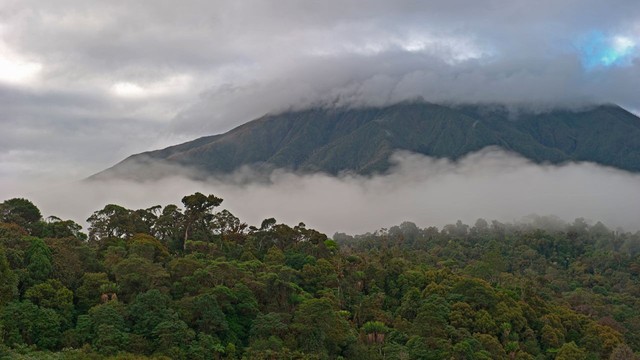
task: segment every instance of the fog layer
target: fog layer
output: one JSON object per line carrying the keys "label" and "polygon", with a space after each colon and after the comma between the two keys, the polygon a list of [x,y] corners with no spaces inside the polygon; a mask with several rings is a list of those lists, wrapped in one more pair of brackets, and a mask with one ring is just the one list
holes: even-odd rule
{"label": "fog layer", "polygon": [[[602,221],[611,228],[621,227],[634,231],[640,229],[640,176],[590,163],[571,163],[559,166],[534,164],[523,158],[494,148],[489,148],[465,157],[456,162],[400,152],[393,155],[394,166],[388,174],[369,177],[353,176],[332,177],[324,174],[302,175],[281,171],[272,173],[268,182],[241,184],[232,177],[222,180],[196,181],[180,176],[147,182],[107,181],[59,184],[54,186],[26,182],[18,188],[1,187],[0,199],[16,196],[27,197],[40,207],[45,216],[52,215],[72,219],[82,224],[89,215],[109,203],[116,203],[132,209],[145,208],[155,205],[179,204],[182,196],[198,191],[215,194],[225,199],[221,207],[229,210],[245,222],[254,225],[269,217],[275,217],[278,221],[293,225],[300,222],[329,234],[336,232],[361,233],[398,224],[406,220],[414,222],[419,226],[440,226],[460,220],[472,224],[478,218],[503,221],[516,221],[529,214],[556,215],[568,222],[581,216],[593,222]],[[245,181],[250,170],[245,169],[237,177]]]}

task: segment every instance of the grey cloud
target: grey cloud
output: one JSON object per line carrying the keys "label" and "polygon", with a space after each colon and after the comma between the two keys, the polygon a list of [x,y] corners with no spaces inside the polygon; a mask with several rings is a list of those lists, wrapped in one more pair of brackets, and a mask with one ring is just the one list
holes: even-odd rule
{"label": "grey cloud", "polygon": [[134,152],[144,151],[150,145],[167,145],[166,140],[158,136],[160,126],[149,119],[126,117],[126,111],[113,112],[114,103],[94,94],[85,94],[67,91],[42,91],[30,89],[18,90],[0,86],[0,105],[2,109],[0,116],[0,165],[4,170],[0,174],[17,182],[25,177],[58,178],[82,178],[102,169],[116,158],[122,158]]}
{"label": "grey cloud", "polygon": [[198,191],[215,194],[224,198],[224,207],[251,224],[258,224],[265,218],[272,217],[289,224],[296,224],[301,221],[328,234],[335,232],[360,233],[394,225],[406,220],[412,221],[422,227],[440,226],[460,220],[472,224],[479,217],[511,222],[534,213],[542,215],[556,215],[567,222],[582,216],[593,222],[602,221],[611,228],[622,227],[628,230],[639,230],[636,214],[640,211],[640,176],[587,163],[572,163],[561,166],[536,165],[518,156],[495,149],[486,149],[455,162],[434,159],[410,153],[398,153],[394,156],[395,166],[389,175],[366,177],[353,176],[333,177],[320,174],[303,176],[281,171],[273,173],[269,182],[238,185],[228,181],[196,181],[178,176],[157,181],[138,182],[112,181],[49,185],[21,194],[32,199],[45,213],[73,219],[81,223],[94,211],[109,203],[117,203],[133,209],[150,207],[157,204],[180,203],[181,196]]}
{"label": "grey cloud", "polygon": [[519,54],[526,56],[552,50],[556,46],[571,45],[562,43],[591,29],[616,30],[638,21],[639,10],[634,1],[618,1],[606,3],[598,1],[522,1],[518,2],[490,1],[370,1],[365,4],[360,1],[320,2],[276,1],[250,1],[236,2],[184,1],[178,4],[168,1],[87,2],[77,1],[48,2],[47,1],[12,1],[2,9],[8,22],[7,39],[15,46],[26,52],[45,57],[68,71],[68,61],[76,65],[74,71],[123,71],[134,77],[136,70],[140,73],[184,69],[196,71],[211,70],[229,63],[241,62],[260,63],[274,57],[298,58],[302,54],[319,46],[340,48],[343,44],[357,44],[365,42],[383,43],[391,38],[425,33],[440,37],[455,34],[474,38],[509,56]]}
{"label": "grey cloud", "polygon": [[[174,131],[192,133],[220,132],[249,119],[257,117],[265,113],[322,104],[346,106],[374,106],[397,102],[408,99],[422,98],[434,102],[459,103],[477,102],[514,104],[527,107],[535,106],[545,108],[558,107],[574,107],[592,103],[612,102],[635,107],[640,105],[635,97],[640,71],[640,64],[621,70],[612,70],[611,74],[585,74],[577,57],[567,56],[547,64],[527,59],[505,61],[499,60],[486,64],[474,60],[453,66],[429,54],[408,54],[396,52],[375,57],[353,55],[336,58],[306,59],[298,64],[290,63],[286,71],[277,71],[273,77],[263,82],[256,82],[235,86],[230,84],[210,89],[199,103],[181,112],[172,122]],[[600,78],[594,85],[589,82],[591,76]]]}
{"label": "grey cloud", "polygon": [[[640,109],[640,101],[637,96],[640,73],[639,60],[627,66],[585,71],[575,43],[592,31],[601,31],[608,35],[623,34],[640,39],[640,8],[635,0],[602,1],[584,0],[498,1],[437,0],[366,1],[351,0],[328,2],[283,0],[217,1],[194,0],[156,1],[6,0],[0,6],[0,43],[29,61],[42,63],[42,72],[36,81],[24,86],[3,86],[0,90],[0,159],[3,177],[21,178],[28,169],[83,177],[115,163],[130,153],[157,148],[194,137],[222,131],[269,112],[320,104],[376,105],[420,97],[435,102],[503,102],[534,106],[576,106],[592,102],[614,102],[633,109]],[[186,89],[155,96],[121,99],[109,91],[117,82],[128,82],[145,87],[182,74],[191,79]]]}

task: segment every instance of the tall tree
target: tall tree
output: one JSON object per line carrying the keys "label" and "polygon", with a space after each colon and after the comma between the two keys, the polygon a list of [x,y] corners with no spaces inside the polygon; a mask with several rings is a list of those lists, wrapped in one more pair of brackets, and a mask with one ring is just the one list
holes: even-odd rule
{"label": "tall tree", "polygon": [[45,281],[51,274],[53,269],[52,262],[51,252],[43,240],[33,237],[31,245],[26,254],[26,261],[28,276],[25,280],[28,286]]}
{"label": "tall tree", "polygon": [[221,204],[223,200],[213,195],[206,196],[199,192],[194,193],[196,194],[189,195],[182,198],[182,202],[185,206],[184,219],[184,235],[183,250],[186,250],[186,245],[189,238],[190,232],[194,224],[202,221],[206,223],[213,217],[212,210]]}
{"label": "tall tree", "polygon": [[86,221],[90,224],[89,229],[89,240],[93,241],[116,238],[120,238],[132,235],[134,231],[132,224],[131,210],[125,208],[121,206],[113,204],[108,204],[102,209],[94,212]]}
{"label": "tall tree", "polygon": [[40,210],[29,200],[22,198],[15,198],[4,201],[0,205],[0,222],[15,223],[32,232],[33,225],[40,221],[42,217]]}
{"label": "tall tree", "polygon": [[181,230],[184,216],[180,209],[175,204],[171,204],[164,207],[153,225],[153,235],[159,239],[166,246],[173,251],[179,250],[182,246],[181,242],[183,234]]}

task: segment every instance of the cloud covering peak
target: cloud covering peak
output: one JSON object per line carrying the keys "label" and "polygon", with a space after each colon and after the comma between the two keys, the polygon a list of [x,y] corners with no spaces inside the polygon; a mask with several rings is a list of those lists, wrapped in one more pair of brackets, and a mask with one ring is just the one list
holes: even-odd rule
{"label": "cloud covering peak", "polygon": [[110,166],[130,154],[173,144],[199,136],[221,132],[266,113],[321,104],[349,105],[380,105],[420,97],[432,102],[489,102],[559,106],[614,102],[636,112],[640,105],[637,95],[640,82],[640,8],[635,0],[602,1],[548,0],[535,1],[459,0],[414,1],[350,0],[331,2],[257,0],[241,1],[81,1],[7,0],[0,3],[0,100],[4,108],[0,118],[0,174],[4,177],[67,175],[82,177]]}

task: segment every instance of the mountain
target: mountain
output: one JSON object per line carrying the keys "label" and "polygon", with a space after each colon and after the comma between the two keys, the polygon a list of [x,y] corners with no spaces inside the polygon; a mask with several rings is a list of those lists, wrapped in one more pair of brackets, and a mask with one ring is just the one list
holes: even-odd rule
{"label": "mountain", "polygon": [[389,157],[395,150],[406,150],[434,157],[455,159],[488,146],[496,146],[517,153],[538,163],[561,163],[571,161],[587,161],[640,173],[640,118],[616,105],[602,105],[576,110],[555,110],[544,112],[513,112],[503,106],[475,105],[449,106],[418,102],[411,102],[382,107],[353,109],[318,108],[267,115],[239,126],[226,133],[202,138],[160,150],[151,151],[131,156],[113,167],[95,175],[89,179],[101,179],[113,177],[141,180],[168,175],[175,171],[172,165],[184,166],[194,170],[199,176],[228,174],[246,164],[262,170],[284,168],[304,173],[321,172],[336,174],[344,171],[362,174],[382,173],[389,168]]}

